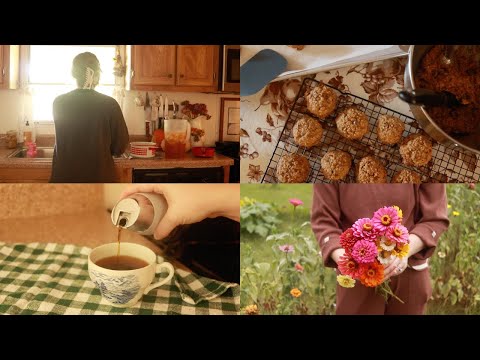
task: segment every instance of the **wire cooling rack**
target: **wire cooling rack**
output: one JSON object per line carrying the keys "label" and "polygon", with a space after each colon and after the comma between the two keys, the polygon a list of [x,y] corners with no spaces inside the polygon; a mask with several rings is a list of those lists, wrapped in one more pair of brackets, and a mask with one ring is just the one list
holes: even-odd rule
{"label": "wire cooling rack", "polygon": [[[296,153],[305,156],[309,161],[311,169],[307,182],[312,183],[328,183],[332,182],[324,177],[321,171],[320,160],[327,151],[336,149],[346,151],[352,156],[353,162],[348,175],[341,182],[355,182],[355,166],[362,157],[372,155],[379,159],[385,166],[387,173],[387,181],[390,182],[394,174],[403,169],[408,169],[419,174],[423,182],[479,182],[480,176],[480,167],[478,156],[457,146],[446,147],[432,140],[433,146],[432,160],[424,167],[410,167],[403,164],[398,145],[391,146],[381,143],[377,138],[375,129],[380,115],[385,114],[397,117],[405,123],[404,137],[414,133],[423,132],[415,119],[390,109],[349,93],[345,93],[327,84],[323,84],[338,93],[338,106],[334,113],[326,119],[320,119],[308,111],[305,98],[306,94],[320,83],[315,79],[305,78],[303,82],[270,161],[262,179],[262,183],[277,183],[276,170],[278,162],[283,155]],[[361,140],[349,140],[342,137],[336,130],[335,118],[343,108],[353,106],[365,112],[369,120],[369,131]],[[294,141],[292,130],[295,123],[304,113],[316,119],[322,124],[324,134],[320,145],[310,148],[298,146]]]}

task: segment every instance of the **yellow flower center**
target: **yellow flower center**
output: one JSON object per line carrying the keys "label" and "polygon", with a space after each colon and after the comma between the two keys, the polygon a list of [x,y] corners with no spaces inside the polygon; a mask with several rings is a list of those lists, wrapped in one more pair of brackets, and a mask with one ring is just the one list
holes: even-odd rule
{"label": "yellow flower center", "polygon": [[385,214],[385,215],[382,216],[381,221],[383,225],[389,225],[391,223],[391,219],[390,216]]}
{"label": "yellow flower center", "polygon": [[356,266],[355,263],[356,262],[350,261],[347,263],[347,267],[350,269],[355,269]]}
{"label": "yellow flower center", "polygon": [[375,275],[375,271],[373,269],[369,269],[367,272],[367,274],[369,277],[373,277]]}
{"label": "yellow flower center", "polygon": [[400,237],[402,235],[402,231],[400,229],[396,228],[395,227],[394,234],[396,237]]}
{"label": "yellow flower center", "polygon": [[372,225],[368,223],[366,223],[363,225],[363,229],[367,231],[373,230],[372,229]]}

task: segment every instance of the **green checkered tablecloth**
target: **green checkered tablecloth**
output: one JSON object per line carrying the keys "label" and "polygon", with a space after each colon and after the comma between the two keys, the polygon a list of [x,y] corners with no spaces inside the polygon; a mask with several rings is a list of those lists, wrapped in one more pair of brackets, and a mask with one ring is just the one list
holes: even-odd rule
{"label": "green checkered tablecloth", "polygon": [[141,302],[130,308],[125,309],[112,307],[103,300],[99,291],[89,277],[87,259],[91,248],[50,243],[10,244],[0,242],[0,314],[189,314],[193,315],[224,314],[238,314],[240,309],[239,292],[239,285],[206,278],[180,269],[176,269],[174,280],[144,295]]}

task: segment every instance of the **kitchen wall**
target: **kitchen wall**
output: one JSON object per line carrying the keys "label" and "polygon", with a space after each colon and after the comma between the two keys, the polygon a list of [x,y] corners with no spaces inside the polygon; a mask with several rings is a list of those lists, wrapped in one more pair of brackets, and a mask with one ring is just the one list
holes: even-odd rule
{"label": "kitchen wall", "polygon": [[104,192],[103,184],[0,184],[0,208],[1,220],[16,218],[35,217],[61,214],[66,215],[75,214],[85,212],[90,212],[95,209],[104,208]]}
{"label": "kitchen wall", "polygon": [[[206,103],[208,112],[211,116],[210,120],[205,121],[203,125],[206,135],[206,145],[214,145],[219,137],[220,111],[221,97],[239,97],[235,95],[208,94],[198,93],[160,92],[149,92],[150,99],[159,94],[168,96],[170,104],[172,100],[178,104],[187,99],[191,103]],[[18,122],[22,109],[22,99],[20,90],[0,90],[0,134],[5,133],[9,130],[18,129]],[[144,112],[143,107],[137,107],[134,103],[134,99],[139,92],[137,91],[127,91],[123,107],[124,115],[129,131],[130,135],[144,135],[145,131]],[[37,126],[37,132],[40,134],[54,134],[54,128],[52,124],[43,124]],[[145,98],[145,91],[141,91],[141,95]],[[25,112],[29,114],[28,107]],[[179,117],[182,117],[179,111]]]}

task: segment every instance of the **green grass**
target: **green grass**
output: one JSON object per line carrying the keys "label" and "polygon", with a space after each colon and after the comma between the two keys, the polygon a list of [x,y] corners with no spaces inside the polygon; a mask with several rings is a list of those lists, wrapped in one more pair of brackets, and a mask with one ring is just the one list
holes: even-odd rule
{"label": "green grass", "polygon": [[249,197],[264,202],[272,202],[278,205],[280,209],[289,209],[293,206],[287,201],[291,198],[298,198],[304,202],[303,206],[297,209],[301,208],[310,210],[312,202],[312,186],[307,184],[264,184],[260,185],[256,184],[241,184],[241,197]]}
{"label": "green grass", "polygon": [[[303,223],[310,220],[310,211],[312,200],[312,186],[305,184],[265,184],[261,185],[253,184],[241,184],[241,197],[248,197],[263,202],[274,203],[280,212],[278,218],[281,222],[277,226],[277,233],[288,231],[292,225],[299,226]],[[241,258],[244,253],[243,243],[255,243],[255,257],[262,262],[270,262],[274,256],[271,243],[264,242],[266,240],[255,234],[242,233],[241,238]],[[297,198],[303,201],[304,205],[297,207],[294,221],[292,223],[292,205],[287,201],[291,198]],[[311,231],[309,227],[305,227],[304,233]]]}
{"label": "green grass", "polygon": [[[480,270],[480,263],[477,258],[480,251],[480,241],[478,237],[480,230],[480,188],[470,189],[465,184],[448,184],[447,189],[448,203],[450,204],[449,215],[451,222],[449,230],[440,237],[439,245],[430,262],[430,268],[433,290],[433,295],[427,306],[427,314],[480,314],[480,277],[476,276]],[[312,186],[305,184],[245,185],[241,184],[241,196],[255,199],[259,201],[275,204],[279,211],[278,219],[281,221],[277,226],[275,233],[281,233],[310,220],[310,211],[312,199]],[[272,243],[259,236],[241,233],[241,257],[246,254],[245,245],[249,244],[254,248],[253,255],[256,262],[273,262],[276,256],[272,248]],[[292,223],[292,205],[288,203],[288,198],[298,198],[304,201],[304,206],[296,208],[296,219]],[[334,291],[336,285],[334,276],[326,276],[325,285],[329,292]],[[309,227],[304,227],[302,232],[306,234],[312,231]],[[459,216],[453,215],[453,211],[459,211]],[[296,245],[295,239],[290,244]]]}

